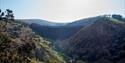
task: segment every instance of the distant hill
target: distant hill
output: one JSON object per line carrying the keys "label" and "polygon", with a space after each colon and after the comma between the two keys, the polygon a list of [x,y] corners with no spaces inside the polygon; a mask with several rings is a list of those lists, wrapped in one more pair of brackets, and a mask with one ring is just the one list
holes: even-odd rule
{"label": "distant hill", "polygon": [[69,38],[71,39],[66,40],[60,44],[63,44],[62,48],[64,48],[64,52],[68,55],[74,59],[80,59],[85,61],[89,63],[124,63],[125,61],[125,22],[110,18],[105,17],[100,19],[99,19],[95,21],[95,22],[88,26],[86,26],[80,29],[79,32],[78,32],[73,36]]}
{"label": "distant hill", "polygon": [[39,19],[16,19],[16,20],[24,22],[30,24],[34,23],[44,26],[62,26],[66,24],[64,23],[58,23],[50,22],[45,20]]}
{"label": "distant hill", "polygon": [[77,20],[71,23],[66,24],[66,26],[84,26],[89,25],[93,23],[99,19],[103,18],[101,16],[97,16],[95,17],[91,17],[83,19]]}
{"label": "distant hill", "polygon": [[95,17],[89,18],[86,19],[82,19],[71,23],[68,23],[62,26],[52,25],[54,26],[48,26],[50,25],[46,26],[36,23],[32,23],[30,27],[36,32],[41,35],[52,40],[62,40],[70,38],[72,36],[82,28],[85,26],[86,26],[90,25],[99,19],[103,18],[99,16]]}

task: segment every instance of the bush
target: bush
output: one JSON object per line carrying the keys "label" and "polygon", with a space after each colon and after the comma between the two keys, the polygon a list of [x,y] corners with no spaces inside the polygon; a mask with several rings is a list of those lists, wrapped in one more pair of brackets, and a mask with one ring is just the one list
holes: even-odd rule
{"label": "bush", "polygon": [[122,20],[122,16],[120,15],[113,14],[112,17],[112,18],[120,20]]}

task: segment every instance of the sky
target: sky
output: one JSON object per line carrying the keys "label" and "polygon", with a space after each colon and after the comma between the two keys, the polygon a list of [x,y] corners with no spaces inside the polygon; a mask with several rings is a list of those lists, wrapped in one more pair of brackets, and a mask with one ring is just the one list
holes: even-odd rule
{"label": "sky", "polygon": [[4,10],[6,9],[10,9],[14,11],[15,18],[20,19],[41,19],[53,22],[63,23],[75,21],[76,20],[85,18],[90,17],[106,14],[120,14],[125,16],[125,0],[0,0],[0,9]]}

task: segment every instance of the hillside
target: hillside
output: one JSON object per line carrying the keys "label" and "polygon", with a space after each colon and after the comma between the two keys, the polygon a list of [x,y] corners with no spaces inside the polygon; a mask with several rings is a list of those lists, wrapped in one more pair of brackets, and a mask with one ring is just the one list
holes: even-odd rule
{"label": "hillside", "polygon": [[39,19],[16,19],[17,21],[21,21],[26,23],[29,24],[35,23],[43,26],[63,26],[67,24],[65,23],[60,23],[50,22],[45,20]]}
{"label": "hillside", "polygon": [[96,17],[91,17],[78,20],[75,21],[67,24],[64,26],[85,26],[93,24],[93,23],[99,19],[103,18],[100,16],[94,16]]}
{"label": "hillside", "polygon": [[88,26],[86,26],[79,30],[79,32],[78,32],[73,36],[69,38],[71,39],[66,40],[62,43],[60,44],[63,44],[62,48],[64,48],[64,53],[65,53],[71,57],[76,60],[79,59],[80,59],[89,63],[124,63],[125,61],[125,22],[117,20],[118,19],[109,18],[105,17],[97,20],[92,24]]}
{"label": "hillside", "polygon": [[17,21],[13,21],[9,20],[7,23],[7,25],[4,25],[6,21],[7,20],[0,20],[0,63],[66,63],[63,57],[64,56],[59,55],[59,53],[53,49],[53,45],[51,44],[52,43],[46,40],[42,37],[41,37],[35,33],[30,29],[28,24],[21,22]]}
{"label": "hillside", "polygon": [[79,30],[84,26],[44,26],[37,24],[34,23],[29,26],[34,30],[32,31],[34,31],[41,35],[42,36],[46,37],[47,38],[55,41],[58,40],[63,40],[68,38],[75,34],[78,30]]}
{"label": "hillside", "polygon": [[57,50],[61,51],[68,56],[71,61],[75,62],[81,60],[79,61],[84,61],[90,63],[123,63],[125,59],[125,52],[124,48],[125,36],[125,24],[124,20],[119,20],[114,18],[103,16],[95,16],[97,17],[93,17],[79,20],[71,23],[67,23],[66,25],[62,26],[45,26],[34,23],[33,22],[30,26],[33,30],[34,31],[40,35],[45,37],[53,41],[55,46]]}
{"label": "hillside", "polygon": [[43,36],[47,38],[55,41],[60,40],[64,40],[70,38],[72,36],[82,28],[86,26],[90,25],[99,19],[103,18],[99,16],[95,16],[97,17],[94,17],[83,19],[70,23],[68,23],[62,26],[61,25],[59,26],[54,25],[56,26],[45,25],[47,26],[36,23],[32,23],[30,26],[33,30],[34,31]]}

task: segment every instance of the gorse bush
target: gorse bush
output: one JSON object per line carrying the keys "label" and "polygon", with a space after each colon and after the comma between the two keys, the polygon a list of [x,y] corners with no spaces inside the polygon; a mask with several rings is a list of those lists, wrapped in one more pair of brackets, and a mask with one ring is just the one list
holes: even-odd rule
{"label": "gorse bush", "polygon": [[0,63],[29,63],[38,62],[36,60],[32,61],[34,60],[31,60],[36,58],[32,55],[31,56],[32,53],[31,52],[33,48],[32,45],[28,44],[25,44],[21,46],[21,45],[16,42],[11,41],[11,39],[10,39],[5,35],[1,33],[0,34]]}

